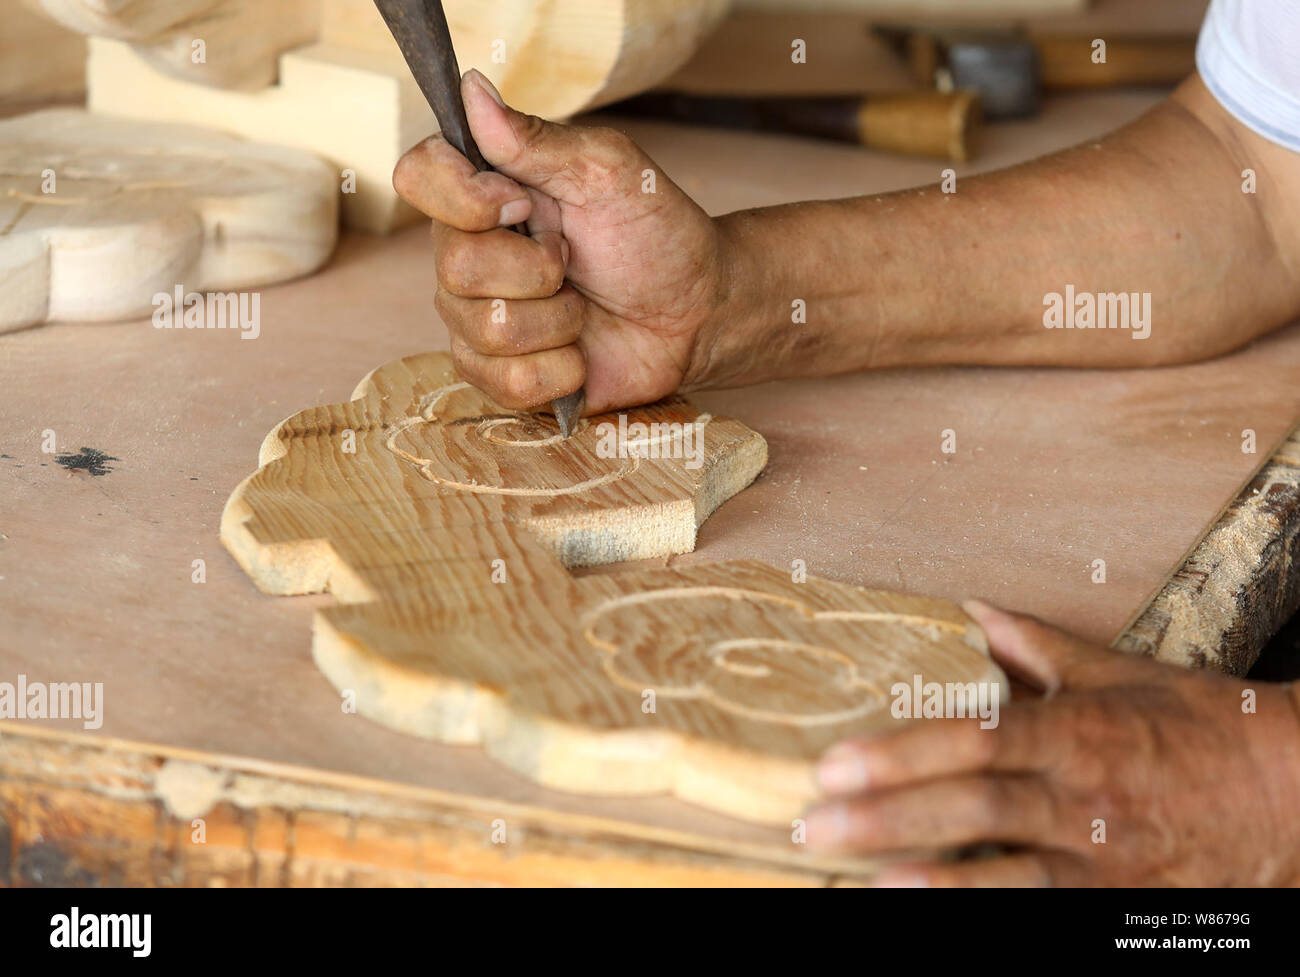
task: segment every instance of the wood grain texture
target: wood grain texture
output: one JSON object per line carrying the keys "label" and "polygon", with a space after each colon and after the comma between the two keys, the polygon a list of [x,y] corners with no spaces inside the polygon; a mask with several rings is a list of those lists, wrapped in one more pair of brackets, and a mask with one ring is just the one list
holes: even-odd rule
{"label": "wood grain texture", "polygon": [[[728,0],[550,0],[442,0],[461,69],[477,68],[494,81],[507,102],[525,112],[549,118],[561,118],[623,98],[652,86],[686,62],[727,11]],[[323,0],[321,38],[323,42],[365,49],[400,62],[400,53],[370,0]]]}
{"label": "wood grain texture", "polygon": [[303,149],[330,162],[339,187],[350,177],[352,181],[340,198],[344,226],[385,234],[420,217],[392,188],[392,171],[402,152],[437,129],[437,123],[404,62],[352,46],[324,43],[308,45],[282,54],[278,83],[249,93],[195,84],[162,72],[129,43],[92,37],[87,68],[88,102],[93,112],[135,119],[202,124],[250,139]]}
{"label": "wood grain texture", "polygon": [[198,84],[233,89],[256,90],[276,82],[280,53],[315,40],[319,30],[320,0],[130,0],[38,0],[48,15],[66,27],[81,34],[129,42],[146,59],[164,74]]}
{"label": "wood grain texture", "polygon": [[891,687],[897,682],[998,683],[992,694],[1000,699],[1007,688],[976,626],[949,602],[868,591],[795,575],[755,561],[571,578],[565,569],[684,553],[694,548],[696,528],[720,503],[749,484],[767,462],[764,439],[735,421],[703,415],[676,398],[627,414],[628,453],[613,455],[614,415],[585,420],[571,439],[559,438],[552,418],[504,412],[453,375],[447,354],[427,354],[388,365],[364,380],[350,403],[301,412],[279,426],[262,445],[261,468],[233,493],[222,520],[222,541],[262,590],[279,595],[329,590],[345,603],[316,614],[313,658],[338,690],[354,694],[358,712],[401,731],[449,743],[476,745],[507,766],[549,787],[595,794],[666,794],[759,823],[789,824],[816,796],[811,766],[827,747],[846,736],[891,724]]}
{"label": "wood grain texture", "polygon": [[[252,12],[244,16],[230,0],[216,4],[195,0],[223,29],[213,37],[245,37],[252,54],[236,43],[239,58],[211,48],[206,66],[189,63],[188,46],[202,22],[186,20],[168,27],[161,40],[144,44],[137,29],[116,31],[94,19],[82,26],[91,36],[86,82],[91,110],[145,120],[200,123],[247,137],[306,149],[353,175],[355,186],[341,198],[346,226],[386,234],[420,217],[393,192],[390,175],[402,152],[437,129],[437,123],[371,0],[312,0],[320,14],[319,30],[306,30],[306,16],[290,21],[301,29],[272,31],[261,24],[275,4],[251,0]],[[445,4],[461,68],[477,67],[495,81],[512,104],[526,112],[554,118],[618,99],[655,83],[684,62],[721,15],[727,0],[624,0],[598,3],[562,0],[542,5],[516,0],[460,0]],[[47,0],[80,11],[96,5],[90,0]],[[249,63],[256,56],[276,67]]]}
{"label": "wood grain texture", "polygon": [[863,859],[814,857],[799,847],[727,843],[698,835],[436,791],[401,789],[387,783],[120,741],[59,734],[0,721],[0,884],[17,887],[218,886],[290,887],[463,886],[596,886],[817,887],[866,881],[877,864]]}
{"label": "wood grain texture", "polygon": [[4,26],[0,33],[0,112],[8,114],[55,100],[76,99],[84,94],[86,45],[84,38],[54,22],[34,7],[35,0],[0,0],[0,17]]}
{"label": "wood grain texture", "polygon": [[151,314],[159,292],[247,289],[315,271],[329,257],[337,237],[337,192],[329,171],[314,157],[280,147],[259,145],[197,128],[105,118],[70,109],[54,109],[0,121],[0,332],[49,321],[107,321]]}
{"label": "wood grain texture", "polygon": [[1235,675],[1245,675],[1256,662],[1264,645],[1300,607],[1300,431],[1298,427],[1221,515],[1166,584],[1116,641],[1115,648],[1187,667],[1213,667]]}
{"label": "wood grain texture", "polygon": [[[25,330],[0,336],[0,509],[0,680],[105,681],[104,727],[85,733],[77,721],[5,723],[0,778],[12,780],[22,866],[100,865],[103,877],[169,884],[174,869],[190,882],[279,884],[282,844],[290,882],[399,879],[405,852],[445,878],[495,882],[605,878],[626,886],[660,880],[656,865],[674,864],[704,885],[714,870],[740,880],[784,868],[813,880],[859,869],[813,862],[785,829],[740,822],[667,797],[604,797],[547,790],[475,749],[421,740],[340,710],[340,696],[311,661],[311,616],[335,597],[265,598],[218,543],[219,517],[232,488],[254,467],[257,440],[297,407],[346,400],[362,368],[448,342],[429,305],[435,282],[423,227],[384,239],[350,233],[322,273],[265,290],[259,341],[219,333],[152,330],[146,320]],[[695,394],[695,405],[763,431],[771,455],[763,476],[704,522],[692,553],[670,559],[672,567],[754,557],[782,568],[801,557],[813,574],[864,587],[992,599],[1108,644],[1146,602],[1259,465],[1239,450],[1242,427],[1256,428],[1260,446],[1280,443],[1300,412],[1300,328],[1287,329],[1216,362],[1130,371],[953,369],[891,371]],[[628,121],[628,132],[712,213],[821,196],[880,192],[936,179],[929,162],[771,136]],[[1053,98],[1033,121],[990,127],[987,152],[957,173],[1006,166],[1100,134],[1141,115],[1156,101],[1150,92],[1114,92]],[[173,759],[226,772],[224,852],[168,846],[172,826],[148,778]],[[64,468],[40,449],[44,429],[58,432],[60,453],[91,445],[116,458],[102,477]],[[486,847],[485,827],[523,806],[541,818],[507,845]],[[255,776],[314,789],[300,797],[242,792]],[[959,454],[946,462],[938,443],[945,427],[959,431]],[[412,801],[390,821],[374,798]],[[1094,557],[1108,560],[1108,584],[1089,582]],[[140,792],[114,772],[141,772]],[[148,396],[122,397],[148,376]],[[197,558],[206,561],[206,582],[192,579]],[[139,832],[158,821],[158,841]]]}

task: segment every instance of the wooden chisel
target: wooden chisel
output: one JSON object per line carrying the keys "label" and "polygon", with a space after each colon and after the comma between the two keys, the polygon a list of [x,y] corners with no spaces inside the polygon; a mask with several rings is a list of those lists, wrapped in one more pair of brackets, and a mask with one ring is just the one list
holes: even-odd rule
{"label": "wooden chisel", "polygon": [[[479,172],[493,171],[493,167],[484,159],[471,134],[460,92],[461,77],[441,0],[375,0],[375,4],[396,41],[417,83],[438,120],[442,133],[449,143],[467,157]],[[584,390],[580,388],[575,392],[552,401],[552,407],[563,438],[571,435],[583,404]],[[511,229],[527,236],[524,225],[517,225]]]}

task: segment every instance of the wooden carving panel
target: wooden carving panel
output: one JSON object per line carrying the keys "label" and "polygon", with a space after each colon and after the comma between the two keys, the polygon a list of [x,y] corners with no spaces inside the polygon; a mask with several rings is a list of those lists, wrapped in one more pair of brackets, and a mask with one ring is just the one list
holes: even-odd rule
{"label": "wooden carving panel", "polygon": [[329,590],[342,602],[317,613],[312,654],[334,686],[354,696],[358,712],[400,731],[450,743],[478,745],[499,761],[547,786],[583,792],[633,795],[664,792],[744,819],[787,824],[816,795],[811,765],[825,748],[845,736],[890,724],[890,689],[895,682],[1003,682],[974,623],[949,602],[873,591],[807,578],[755,561],[572,576],[566,569],[691,551],[697,527],[720,503],[752,482],[767,461],[762,437],[734,420],[709,417],[677,397],[626,414],[628,452],[610,457],[616,414],[586,420],[571,440],[560,439],[552,417],[505,412],[453,375],[447,355],[430,353],[388,364],[363,381],[349,403],[305,410],[281,424],[263,443],[260,469],[235,489],[223,516],[221,539],[262,590],[279,595]]}
{"label": "wooden carving panel", "polygon": [[252,288],[306,274],[327,261],[337,238],[337,187],[331,171],[312,155],[279,146],[263,145],[194,127],[107,118],[72,109],[52,109],[0,121],[0,332],[49,321],[103,321],[148,316],[158,295]]}

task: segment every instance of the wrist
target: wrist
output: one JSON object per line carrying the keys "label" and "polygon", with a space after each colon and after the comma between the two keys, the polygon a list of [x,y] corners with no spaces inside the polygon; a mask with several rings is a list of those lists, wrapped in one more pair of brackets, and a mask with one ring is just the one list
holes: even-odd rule
{"label": "wrist", "polygon": [[698,329],[690,364],[682,384],[688,389],[737,386],[772,379],[775,375],[774,364],[764,361],[764,313],[767,303],[764,292],[770,281],[763,267],[763,257],[753,246],[753,212],[739,212],[712,218],[716,242],[714,264],[716,283],[715,301],[707,317]]}

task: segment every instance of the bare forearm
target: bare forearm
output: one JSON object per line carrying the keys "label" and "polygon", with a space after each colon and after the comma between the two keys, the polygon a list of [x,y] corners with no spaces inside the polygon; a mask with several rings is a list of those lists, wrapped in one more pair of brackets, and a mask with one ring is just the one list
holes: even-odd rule
{"label": "bare forearm", "polygon": [[[1251,154],[1206,123],[1199,81],[1181,94],[1110,137],[1008,170],[963,180],[947,195],[935,186],[875,197],[799,204],[733,214],[719,219],[729,264],[729,304],[712,332],[695,379],[711,385],[741,383],[781,376],[826,374],[870,367],[958,363],[1129,366],[1180,362],[1218,355],[1290,320],[1300,311],[1300,284],[1289,239],[1264,165],[1259,194],[1243,194],[1241,170],[1252,163]],[[1065,294],[1069,285],[1073,294],[1150,293],[1150,336],[1139,340],[1135,328],[1045,328],[1045,297]],[[805,303],[806,322],[793,321],[796,299]]]}

